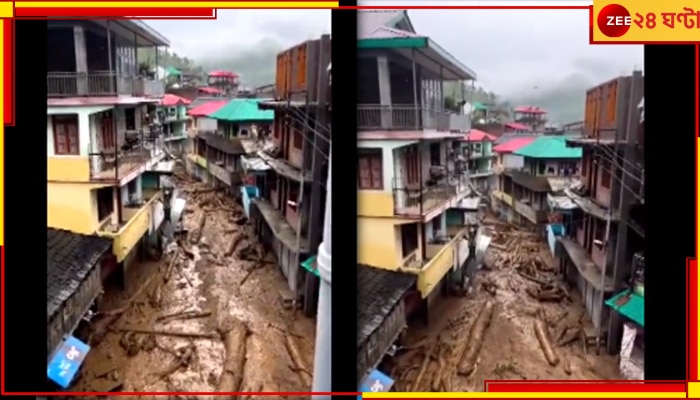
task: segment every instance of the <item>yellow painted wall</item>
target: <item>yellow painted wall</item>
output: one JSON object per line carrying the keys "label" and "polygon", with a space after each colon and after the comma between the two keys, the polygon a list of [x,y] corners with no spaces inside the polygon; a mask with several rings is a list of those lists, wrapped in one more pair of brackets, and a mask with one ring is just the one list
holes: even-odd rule
{"label": "yellow painted wall", "polygon": [[56,156],[52,157],[47,157],[47,181],[68,182],[88,182],[90,179],[90,171],[88,157],[74,156]]}
{"label": "yellow painted wall", "polygon": [[96,194],[94,190],[104,185],[73,183],[47,183],[47,226],[60,229],[64,229],[79,233],[88,234],[94,233],[97,228],[97,222]]}
{"label": "yellow painted wall", "polygon": [[115,233],[98,231],[98,235],[111,238],[113,239],[113,250],[118,262],[122,262],[129,252],[130,252],[149,229],[152,215],[152,204],[158,197],[158,195],[144,205],[129,221],[120,231]]}
{"label": "yellow painted wall", "polygon": [[454,261],[456,241],[452,240],[450,243],[443,247],[441,251],[423,268],[419,274],[417,282],[417,289],[421,292],[422,298],[426,298],[438,284],[454,265]]}
{"label": "yellow painted wall", "polygon": [[369,217],[394,217],[394,211],[393,196],[391,192],[368,190],[358,190],[358,216]]}
{"label": "yellow painted wall", "polygon": [[395,220],[387,218],[370,218],[364,217],[358,219],[358,263],[371,266],[393,270],[397,270],[400,264],[399,253],[400,245],[395,232]]}

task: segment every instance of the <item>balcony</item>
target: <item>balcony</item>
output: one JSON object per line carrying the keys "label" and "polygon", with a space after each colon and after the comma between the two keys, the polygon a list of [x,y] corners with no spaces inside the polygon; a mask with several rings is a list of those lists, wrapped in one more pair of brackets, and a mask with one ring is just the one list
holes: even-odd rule
{"label": "balcony", "polygon": [[549,192],[551,189],[548,179],[544,176],[540,176],[532,175],[528,170],[522,169],[513,169],[515,170],[506,169],[504,172],[505,175],[510,177],[513,183],[535,192]]}
{"label": "balcony", "polygon": [[152,191],[148,193],[144,192],[144,201],[141,205],[135,206],[131,206],[123,205],[121,211],[122,219],[120,223],[116,224],[112,224],[111,217],[102,222],[97,232],[99,236],[111,238],[113,241],[113,252],[116,257],[118,262],[121,262],[137,244],[142,237],[148,232],[152,222],[153,212],[155,204],[161,197],[160,191]]}
{"label": "balcony", "polygon": [[132,134],[126,134],[124,143],[117,149],[100,149],[94,150],[92,142],[89,146],[89,154],[90,178],[93,180],[121,180],[128,177],[133,174],[138,174],[150,166],[149,164],[154,164],[164,156],[164,141],[162,137],[144,137],[144,133],[134,133]]}
{"label": "balcony", "polygon": [[516,200],[513,205],[516,212],[531,222],[535,224],[541,223],[547,221],[547,211],[543,210],[538,210],[533,208],[527,204],[523,202]]}
{"label": "balcony", "polygon": [[512,196],[507,193],[498,190],[494,190],[491,195],[495,199],[499,200],[512,207],[513,205],[513,200]]}
{"label": "balcony", "polygon": [[[463,228],[456,234],[448,238],[441,243],[430,243],[426,245],[426,257],[418,273],[418,277],[417,286],[423,298],[426,298],[452,268],[462,264],[466,259],[468,255],[468,244],[464,236],[467,232],[467,228]],[[415,271],[406,271],[409,272],[417,272]]]}
{"label": "balcony", "polygon": [[456,203],[460,199],[466,195],[469,189],[469,180],[467,175],[449,174],[438,180],[429,180],[422,184],[404,184],[400,179],[394,178],[393,192],[394,210],[395,215],[416,216],[423,216],[439,210],[447,209],[452,202]]}
{"label": "balcony", "polygon": [[357,117],[358,129],[367,130],[425,130],[448,131],[462,131],[469,130],[470,126],[470,121],[469,116],[456,114],[451,112],[433,110],[423,107],[418,107],[411,105],[379,105],[359,104],[357,107]]}
{"label": "balcony", "polygon": [[165,91],[164,83],[159,81],[141,77],[129,76],[107,71],[95,71],[86,73],[68,72],[49,72],[47,76],[47,97],[56,97],[95,96],[115,96],[122,95],[144,97],[161,97]]}
{"label": "balcony", "polygon": [[233,166],[225,166],[220,162],[208,162],[208,171],[216,178],[221,182],[228,186],[237,185],[240,183],[240,175],[234,171]]}
{"label": "balcony", "polygon": [[476,170],[471,170],[468,172],[470,177],[473,178],[481,178],[490,176],[494,174],[494,170],[484,169],[474,169]]}

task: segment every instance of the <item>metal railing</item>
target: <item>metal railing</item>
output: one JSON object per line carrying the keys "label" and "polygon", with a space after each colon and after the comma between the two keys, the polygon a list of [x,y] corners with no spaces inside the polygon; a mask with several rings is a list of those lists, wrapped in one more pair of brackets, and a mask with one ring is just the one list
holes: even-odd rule
{"label": "metal railing", "polygon": [[149,161],[160,155],[164,154],[164,139],[161,134],[155,135],[151,135],[142,131],[120,134],[125,138],[123,142],[118,144],[118,148],[109,148],[105,149],[102,145],[98,145],[94,143],[89,143],[89,147],[88,154],[91,178],[99,180],[120,179],[142,166]]}
{"label": "metal railing", "polygon": [[422,215],[443,204],[469,188],[469,177],[465,174],[457,174],[451,173],[438,180],[430,179],[421,184],[407,184],[400,178],[393,178],[393,189],[394,211],[396,215]]}
{"label": "metal railing", "polygon": [[463,130],[469,126],[470,122],[468,116],[456,114],[451,112],[434,110],[423,107],[418,107],[411,105],[383,105],[357,104],[357,123],[358,129],[405,130],[415,130],[432,129],[440,131]]}
{"label": "metal railing", "polygon": [[163,82],[135,76],[131,76],[107,71],[94,71],[86,73],[68,72],[48,72],[47,77],[47,97],[96,96],[126,95],[141,96],[162,96],[165,90]]}

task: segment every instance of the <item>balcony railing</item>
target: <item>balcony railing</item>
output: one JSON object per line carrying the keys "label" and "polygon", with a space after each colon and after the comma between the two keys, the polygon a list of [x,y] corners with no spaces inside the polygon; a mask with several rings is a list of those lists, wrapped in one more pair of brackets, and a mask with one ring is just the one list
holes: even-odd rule
{"label": "balcony railing", "polygon": [[162,136],[153,137],[145,136],[142,132],[132,136],[126,135],[126,142],[121,145],[118,149],[101,149],[92,143],[89,144],[89,155],[90,175],[92,179],[99,180],[119,180],[138,169],[145,166],[145,164],[164,154],[164,140]]}
{"label": "balcony railing", "polygon": [[433,110],[423,107],[416,107],[412,105],[377,105],[361,104],[357,106],[357,117],[358,129],[371,130],[426,130],[449,131],[461,131],[468,130],[470,125],[469,117],[465,115],[461,115],[446,111],[441,111]]}
{"label": "balcony railing", "polygon": [[47,97],[97,96],[109,96],[124,95],[154,97],[162,96],[164,92],[164,83],[142,77],[130,76],[107,71],[86,72],[88,73],[66,72],[49,72],[47,76]]}
{"label": "balcony railing", "polygon": [[535,224],[541,223],[547,221],[547,211],[543,210],[539,210],[535,209],[528,205],[520,201],[515,200],[514,204],[514,208],[516,212],[524,217],[531,222]]}
{"label": "balcony railing", "polygon": [[453,199],[459,194],[466,193],[468,188],[469,180],[467,175],[459,174],[450,174],[439,180],[429,180],[422,184],[407,184],[399,178],[394,178],[393,187],[394,211],[396,215],[423,215]]}

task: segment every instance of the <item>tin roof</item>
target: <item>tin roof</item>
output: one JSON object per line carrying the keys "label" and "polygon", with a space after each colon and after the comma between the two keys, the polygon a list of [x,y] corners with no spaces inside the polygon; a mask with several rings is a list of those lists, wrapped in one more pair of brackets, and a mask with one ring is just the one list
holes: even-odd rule
{"label": "tin roof", "polygon": [[[371,38],[376,38],[376,32],[382,28],[391,28],[394,22],[406,17],[406,10],[358,10],[357,20],[358,30],[358,39]],[[407,31],[399,31],[403,33]],[[384,33],[389,34],[389,32]]]}
{"label": "tin roof", "polygon": [[474,142],[488,141],[492,142],[496,140],[496,136],[487,133],[476,129],[471,129],[469,133],[464,136],[463,141]]}
{"label": "tin roof", "polygon": [[492,151],[499,153],[511,153],[533,142],[536,139],[533,137],[524,137],[520,138],[513,138],[509,140],[494,147]]}
{"label": "tin roof", "polygon": [[198,117],[202,117],[207,116],[215,112],[225,105],[228,102],[225,100],[216,100],[214,101],[210,101],[199,105],[195,107],[188,111],[188,115]]}
{"label": "tin roof", "polygon": [[517,106],[519,107],[515,107],[514,112],[522,113],[537,114],[545,114],[548,112],[547,111],[539,107],[535,106]]}
{"label": "tin roof", "polygon": [[414,275],[380,269],[363,265],[358,265],[357,280],[358,293],[357,297],[358,305],[357,345],[359,349],[381,325],[397,304],[401,301],[404,294],[416,281],[417,277]]}
{"label": "tin roof", "polygon": [[95,236],[91,236],[74,233],[66,230],[47,228],[47,320],[51,318],[62,304],[72,296],[89,273],[97,264],[100,259],[112,246],[111,240]]}
{"label": "tin roof", "polygon": [[510,122],[505,124],[505,127],[517,130],[524,130],[528,131],[531,129],[528,126],[520,123],[514,122]]}
{"label": "tin roof", "polygon": [[526,157],[536,158],[559,159],[573,159],[582,157],[582,148],[570,147],[566,145],[566,138],[559,136],[540,136],[529,144],[515,151],[514,154]]}
{"label": "tin roof", "polygon": [[161,104],[163,106],[169,107],[181,105],[188,105],[192,102],[191,101],[182,97],[172,94],[165,94],[162,99]]}
{"label": "tin roof", "polygon": [[258,107],[259,99],[232,99],[224,105],[214,112],[208,115],[210,118],[232,122],[255,121],[273,121],[274,117],[274,111],[270,110],[263,110]]}
{"label": "tin roof", "polygon": [[235,73],[230,71],[220,70],[216,70],[209,73],[208,76],[213,77],[238,77],[238,74]]}

